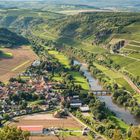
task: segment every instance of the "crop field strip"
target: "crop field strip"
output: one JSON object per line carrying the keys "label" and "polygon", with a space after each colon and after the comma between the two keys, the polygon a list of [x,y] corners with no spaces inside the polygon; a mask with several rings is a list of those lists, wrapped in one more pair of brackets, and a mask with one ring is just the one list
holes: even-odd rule
{"label": "crop field strip", "polygon": [[28,60],[24,62],[18,66],[11,70],[12,72],[17,70],[30,62],[29,60]]}
{"label": "crop field strip", "polygon": [[122,74],[119,72],[114,71],[107,68],[101,65],[94,63],[94,65],[106,75],[109,77],[111,78],[109,79],[113,79],[112,80],[117,82],[120,86],[125,87],[128,91],[133,92],[134,92],[134,91],[128,83],[124,78]]}
{"label": "crop field strip", "polygon": [[[139,71],[140,63],[138,60],[137,62],[137,58],[133,59],[132,58],[134,57],[130,58],[132,57],[128,57],[117,55],[112,55],[110,56],[113,61],[117,64],[120,65],[122,71],[124,69],[129,72],[133,75],[135,76],[139,76],[140,75]],[[136,66],[138,67],[135,67]]]}
{"label": "crop field strip", "polygon": [[132,53],[127,56],[129,56],[134,58],[138,60],[138,58],[140,62],[140,54],[138,53]]}
{"label": "crop field strip", "polygon": [[31,49],[27,46],[24,46],[17,48],[15,52],[15,49],[3,49],[4,51],[12,53],[13,57],[9,59],[4,59],[0,60],[0,81],[7,82],[10,78],[15,76],[19,74],[25,70],[28,66],[30,66],[33,61],[37,59],[37,57]]}
{"label": "crop field strip", "polygon": [[127,49],[131,50],[140,51],[140,46],[133,46],[132,44],[128,44],[127,46],[122,49]]}
{"label": "crop field strip", "polygon": [[16,121],[12,122],[14,121],[10,121],[9,120],[8,125],[24,126],[29,125],[27,126],[34,125],[32,126],[41,125],[45,128],[57,127],[62,128],[68,129],[69,127],[70,131],[72,129],[79,130],[83,129],[84,126],[82,125],[74,119],[72,117],[62,118],[55,118],[54,119],[53,114],[43,113],[38,114],[36,113],[37,114],[27,115],[20,117],[15,118]]}

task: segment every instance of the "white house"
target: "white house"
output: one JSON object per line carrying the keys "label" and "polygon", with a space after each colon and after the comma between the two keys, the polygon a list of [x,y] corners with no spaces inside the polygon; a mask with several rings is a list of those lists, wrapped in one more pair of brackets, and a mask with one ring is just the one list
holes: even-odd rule
{"label": "white house", "polygon": [[89,112],[90,110],[89,111],[89,106],[81,106],[80,109],[82,112]]}
{"label": "white house", "polygon": [[40,65],[42,63],[38,60],[37,60],[33,62],[32,65],[32,66],[36,67]]}

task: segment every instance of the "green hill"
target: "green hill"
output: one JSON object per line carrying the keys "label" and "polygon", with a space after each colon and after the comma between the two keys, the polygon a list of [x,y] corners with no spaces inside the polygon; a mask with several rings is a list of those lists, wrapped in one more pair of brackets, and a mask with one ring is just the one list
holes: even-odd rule
{"label": "green hill", "polygon": [[138,84],[139,80],[140,72],[139,73],[140,65],[139,51],[140,43],[140,13],[114,12],[94,12],[92,13],[81,13],[77,15],[67,16],[65,18],[57,19],[50,21],[44,22],[33,27],[32,31],[32,35],[39,39],[45,40],[45,42],[50,42],[44,44],[50,44],[52,41],[52,45],[58,48],[66,48],[70,47],[70,48],[78,50],[79,54],[82,53],[87,59],[91,60],[93,53],[99,59],[98,63],[104,65],[108,67],[117,68],[122,73],[124,73],[130,77],[134,83]]}
{"label": "green hill", "polygon": [[[140,62],[135,59],[139,59],[140,37],[140,14],[138,13],[114,13],[108,12],[108,13],[102,12],[104,13],[82,13],[78,15],[73,16],[69,16],[62,20],[58,20],[58,22],[56,22],[47,27],[46,28],[47,32],[51,31],[50,36],[52,32],[58,38],[54,40],[58,43],[58,46],[62,46],[64,45],[82,49],[95,53],[103,52],[104,48],[104,51],[108,51],[108,53],[113,50],[117,55],[113,56],[109,54],[109,57],[123,68],[130,68],[130,63],[127,64],[129,65],[123,65],[115,59],[113,58],[118,56],[118,60],[120,58],[119,54],[120,55],[130,62],[129,59],[131,60],[132,64],[135,62],[140,64]],[[122,40],[124,40],[124,46],[122,43],[122,49],[118,47],[117,47]],[[130,70],[132,74],[133,72],[138,74],[139,75],[136,71]],[[98,46],[102,46],[102,48],[100,47]],[[41,37],[41,32],[40,35]]]}

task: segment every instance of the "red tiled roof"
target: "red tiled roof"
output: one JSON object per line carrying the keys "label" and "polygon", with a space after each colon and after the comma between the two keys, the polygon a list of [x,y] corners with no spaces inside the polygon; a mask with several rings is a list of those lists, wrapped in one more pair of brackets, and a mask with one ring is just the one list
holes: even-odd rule
{"label": "red tiled roof", "polygon": [[43,126],[19,126],[17,127],[24,131],[33,131],[31,132],[36,131],[42,131],[43,130]]}

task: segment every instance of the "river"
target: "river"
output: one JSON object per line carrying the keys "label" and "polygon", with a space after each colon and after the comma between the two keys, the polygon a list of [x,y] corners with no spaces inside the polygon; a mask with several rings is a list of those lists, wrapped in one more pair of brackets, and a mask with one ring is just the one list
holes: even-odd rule
{"label": "river", "polygon": [[[136,117],[129,112],[128,110],[123,107],[119,106],[113,102],[111,96],[99,96],[101,97],[97,97],[103,102],[105,102],[106,106],[107,107],[116,114],[117,117],[121,119],[128,124],[130,124],[139,125],[140,123],[140,118]],[[84,75],[87,79],[89,83],[91,90],[102,90],[103,88],[99,83],[99,81],[92,76],[90,72],[89,72],[86,64],[84,63],[80,63],[79,61],[75,60],[74,61],[74,65],[81,65],[80,70],[81,71],[85,74]]]}

